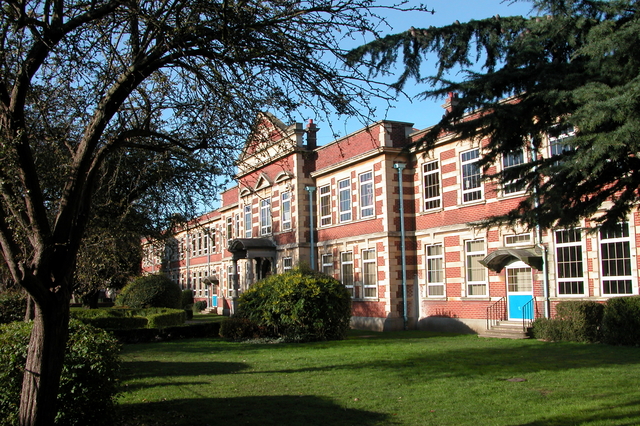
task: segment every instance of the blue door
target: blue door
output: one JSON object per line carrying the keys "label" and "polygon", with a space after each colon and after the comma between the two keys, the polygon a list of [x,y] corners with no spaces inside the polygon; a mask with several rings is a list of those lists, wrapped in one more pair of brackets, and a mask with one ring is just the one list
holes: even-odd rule
{"label": "blue door", "polygon": [[529,303],[533,298],[533,290],[532,271],[530,267],[522,262],[517,262],[510,265],[506,268],[507,296],[508,319],[512,320],[533,319],[533,310]]}

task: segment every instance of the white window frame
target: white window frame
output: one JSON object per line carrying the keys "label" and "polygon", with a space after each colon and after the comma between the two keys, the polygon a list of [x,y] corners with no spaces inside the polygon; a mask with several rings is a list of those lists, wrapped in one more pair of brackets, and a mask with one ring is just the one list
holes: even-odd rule
{"label": "white window frame", "polygon": [[[366,249],[361,251],[362,268],[363,295],[365,299],[373,299],[378,297],[377,261],[376,249]],[[368,273],[367,269],[373,265],[373,271]]]}
{"label": "white window frame", "polygon": [[[584,240],[581,229],[575,228],[576,229],[556,230],[554,234],[556,269],[556,290],[559,297],[569,297],[584,296],[587,288],[584,249]],[[576,289],[567,292],[568,285]]]}
{"label": "white window frame", "polygon": [[271,201],[269,197],[264,199],[260,200],[260,222],[261,236],[271,235],[272,231]]}
{"label": "white window frame", "polygon": [[520,233],[518,234],[510,234],[504,236],[504,245],[507,247],[512,247],[523,246],[532,244],[532,233]]}
{"label": "white window frame", "polygon": [[479,148],[475,148],[460,153],[460,171],[461,181],[462,203],[466,204],[478,202],[484,200],[484,192],[482,180],[482,172],[477,164],[480,159],[480,152]]}
{"label": "white window frame", "polygon": [[351,178],[339,180],[338,183],[338,200],[339,222],[347,222],[352,220],[352,203],[351,182]]}
{"label": "white window frame", "polygon": [[434,160],[423,164],[422,168],[423,176],[423,183],[422,187],[423,191],[423,205],[424,211],[430,211],[440,209],[442,206],[442,197],[441,178],[440,165],[438,160]]}
{"label": "white window frame", "polygon": [[426,258],[425,262],[426,272],[426,280],[425,297],[430,298],[441,298],[446,297],[444,261],[444,245],[441,243],[436,243],[425,246],[425,254]]}
{"label": "white window frame", "polygon": [[291,210],[291,192],[283,192],[281,195],[281,217],[282,231],[286,231],[291,230],[292,225]]}
{"label": "white window frame", "polygon": [[252,212],[252,206],[250,205],[245,205],[244,208],[244,232],[245,238],[252,238],[252,221],[253,217]]}
{"label": "white window frame", "polygon": [[569,140],[575,137],[575,130],[572,126],[568,126],[565,130],[560,132],[557,136],[548,135],[549,153],[550,158],[557,155],[560,155],[566,152],[574,150],[574,148],[566,143]]}
{"label": "white window frame", "polygon": [[[348,251],[346,252],[340,252],[340,276],[342,284],[348,289],[353,299],[355,297],[354,272],[353,251]],[[344,270],[350,268],[350,273],[348,270]]]}
{"label": "white window frame", "polygon": [[233,218],[234,217],[230,216],[226,218],[226,234],[227,242],[230,242],[233,238]]}
{"label": "white window frame", "polygon": [[203,254],[208,254],[209,250],[210,228],[205,228],[205,230],[203,234]]}
{"label": "white window frame", "polygon": [[[509,168],[518,166],[526,162],[526,154],[523,148],[519,148],[508,153],[502,155],[502,165],[503,171]],[[503,183],[502,190],[504,196],[510,196],[524,193],[526,189],[526,182],[517,180],[512,180]],[[516,158],[517,155],[520,158]]]}
{"label": "white window frame", "polygon": [[[611,235],[611,231],[607,232],[600,230],[599,235],[600,265],[601,267],[600,271],[601,291],[604,296],[625,296],[634,294],[635,282],[634,278],[633,257],[631,251],[631,235],[628,222],[624,222],[619,224],[622,235]],[[605,290],[608,282],[613,282],[616,281],[628,281],[628,291],[606,292]],[[622,244],[623,251],[627,251],[621,255],[629,255],[625,257],[610,257],[609,263],[609,267],[607,267],[605,256],[611,251],[605,249],[605,245],[608,247],[616,247],[616,251],[619,244]],[[621,261],[627,264],[622,267],[627,271],[619,271]],[[627,272],[622,274],[606,273],[611,269],[616,269],[612,272]]]}
{"label": "white window frame", "polygon": [[358,178],[360,188],[359,189],[359,197],[360,217],[363,218],[373,217],[375,214],[375,199],[373,179],[373,171],[367,171],[367,172],[360,174]]}
{"label": "white window frame", "polygon": [[331,185],[324,185],[319,188],[318,192],[319,200],[318,204],[320,221],[320,226],[327,226],[332,224],[331,194]]}
{"label": "white window frame", "polygon": [[329,276],[333,277],[335,272],[333,260],[333,254],[322,254],[321,259],[322,272]]}
{"label": "white window frame", "polygon": [[[487,268],[480,264],[479,260],[483,259],[486,255],[486,243],[484,238],[479,239],[467,240],[464,242],[465,254],[465,271],[466,293],[467,297],[486,297],[488,294],[487,290],[488,284],[488,279]],[[482,250],[470,250],[470,245],[476,243],[482,243]],[[483,276],[479,279],[472,279],[477,278],[476,273]],[[481,290],[478,292],[475,290]]]}
{"label": "white window frame", "polygon": [[234,270],[233,269],[233,265],[228,265],[227,268],[227,291],[228,297],[232,298],[233,296],[233,292],[234,288],[233,287],[234,282],[233,281]]}
{"label": "white window frame", "polygon": [[283,260],[283,272],[286,272],[293,269],[293,258],[291,257],[284,257]]}

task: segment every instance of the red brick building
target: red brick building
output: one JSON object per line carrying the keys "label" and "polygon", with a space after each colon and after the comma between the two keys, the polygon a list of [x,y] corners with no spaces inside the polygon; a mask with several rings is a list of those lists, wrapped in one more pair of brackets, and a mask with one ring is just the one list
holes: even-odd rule
{"label": "red brick building", "polygon": [[[638,294],[638,256],[640,220],[637,211],[613,233],[588,233],[589,221],[585,221],[580,229],[541,229],[530,232],[523,229],[485,228],[474,225],[486,217],[510,211],[524,194],[517,183],[500,186],[482,179],[478,162],[484,141],[461,140],[454,135],[444,135],[430,152],[403,150],[424,132],[413,129],[411,123],[383,120],[323,146],[316,146],[316,126],[312,123],[287,125],[265,115],[261,130],[250,139],[240,157],[236,186],[224,192],[220,208],[199,218],[188,228],[177,233],[173,242],[159,249],[150,243],[143,267],[148,273],[162,270],[222,314],[233,313],[235,297],[261,277],[305,263],[342,281],[353,294],[353,327],[379,330],[418,328],[446,331],[480,332],[486,328],[488,317],[499,316],[517,320],[552,314],[555,303],[562,300],[605,300],[612,296]],[[528,161],[536,155],[552,155],[562,149],[571,131],[549,140],[542,151],[534,153],[524,149],[501,158],[490,173]]]}

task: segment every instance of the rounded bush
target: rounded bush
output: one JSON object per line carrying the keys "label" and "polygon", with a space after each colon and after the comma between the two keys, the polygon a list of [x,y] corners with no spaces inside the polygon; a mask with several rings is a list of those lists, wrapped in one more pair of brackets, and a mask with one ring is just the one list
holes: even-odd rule
{"label": "rounded bush", "polygon": [[[115,420],[116,400],[118,393],[118,377],[120,365],[120,346],[115,338],[106,332],[72,319],[69,328],[69,337],[57,400],[58,410],[56,425],[113,425]],[[23,375],[32,323],[15,322],[0,327],[0,385],[2,389],[0,396],[0,416],[4,419],[2,424],[17,425],[17,420]]]}
{"label": "rounded bush", "polygon": [[351,315],[351,299],[349,291],[337,280],[324,274],[306,269],[297,268],[282,274],[273,275],[257,283],[238,298],[238,316],[249,319],[270,334],[292,340],[332,340],[344,338],[349,327]]}
{"label": "rounded bush", "polygon": [[612,298],[607,301],[605,307],[602,322],[602,338],[603,342],[614,345],[640,345],[640,296],[631,296],[629,297],[622,297]]}
{"label": "rounded bush", "polygon": [[116,300],[116,305],[132,308],[163,307],[180,309],[182,302],[182,291],[179,286],[164,274],[158,274],[138,277],[133,280],[124,287]]}
{"label": "rounded bush", "polygon": [[181,307],[185,309],[190,309],[194,302],[193,295],[193,291],[190,289],[184,289],[186,290],[182,290],[181,297]]}

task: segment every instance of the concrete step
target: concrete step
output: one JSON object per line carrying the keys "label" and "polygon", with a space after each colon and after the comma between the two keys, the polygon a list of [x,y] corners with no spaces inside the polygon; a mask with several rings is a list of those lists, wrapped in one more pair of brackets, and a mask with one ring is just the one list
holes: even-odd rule
{"label": "concrete step", "polygon": [[530,330],[524,331],[523,330],[522,322],[518,321],[501,321],[496,325],[478,334],[479,337],[492,338],[526,339],[530,338]]}

